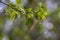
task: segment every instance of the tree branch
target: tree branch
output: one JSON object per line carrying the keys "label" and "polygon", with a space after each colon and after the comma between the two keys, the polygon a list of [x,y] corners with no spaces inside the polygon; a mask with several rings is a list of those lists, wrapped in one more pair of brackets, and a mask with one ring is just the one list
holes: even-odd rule
{"label": "tree branch", "polygon": [[16,8],[11,6],[6,3],[5,3],[0,0],[0,3],[4,3],[2,4],[6,5],[11,8],[15,10],[15,11],[22,12],[20,10],[16,9]]}

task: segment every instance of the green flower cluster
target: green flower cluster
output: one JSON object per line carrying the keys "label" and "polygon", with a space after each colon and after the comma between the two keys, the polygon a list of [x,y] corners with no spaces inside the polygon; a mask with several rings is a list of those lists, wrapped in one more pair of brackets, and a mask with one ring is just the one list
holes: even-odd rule
{"label": "green flower cluster", "polygon": [[37,11],[36,9],[35,14],[36,12],[35,17],[40,20],[44,20],[48,14],[48,11],[45,4],[39,3],[38,6]]}
{"label": "green flower cluster", "polygon": [[20,16],[25,14],[25,10],[21,7],[18,5],[12,4],[14,3],[9,3],[9,5],[6,9],[6,14],[8,14],[9,18],[9,19],[14,20],[17,18],[20,18]]}

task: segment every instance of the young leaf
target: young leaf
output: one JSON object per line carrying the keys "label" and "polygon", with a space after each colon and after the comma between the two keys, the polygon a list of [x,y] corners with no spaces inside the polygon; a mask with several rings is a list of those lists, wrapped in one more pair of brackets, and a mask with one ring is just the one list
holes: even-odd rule
{"label": "young leaf", "polygon": [[23,1],[21,0],[16,0],[16,3],[17,5],[21,3]]}

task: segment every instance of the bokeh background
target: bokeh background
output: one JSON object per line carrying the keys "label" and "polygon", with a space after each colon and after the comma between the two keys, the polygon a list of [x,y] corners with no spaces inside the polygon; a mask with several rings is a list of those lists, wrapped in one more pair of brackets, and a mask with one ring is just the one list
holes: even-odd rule
{"label": "bokeh background", "polygon": [[[38,27],[34,28],[34,30],[29,32],[29,29],[25,26],[27,25],[23,24],[25,19],[22,19],[21,17],[20,22],[18,18],[17,20],[19,21],[13,22],[6,18],[5,18],[4,14],[5,12],[4,8],[5,10],[6,7],[7,6],[1,3],[0,4],[0,40],[60,40],[60,0],[34,0],[34,2],[31,0],[23,0],[21,4],[22,5],[24,5],[26,7],[32,7],[32,8],[36,7],[36,3],[40,2],[45,3],[47,8],[49,12],[47,18],[43,21],[41,26],[43,27],[44,31],[43,33],[39,33],[42,32],[37,30],[40,29],[38,30],[43,29],[41,28],[39,29]],[[9,0],[4,0],[1,1],[7,3]],[[11,0],[9,1],[13,1],[11,2],[16,3],[16,0]]]}

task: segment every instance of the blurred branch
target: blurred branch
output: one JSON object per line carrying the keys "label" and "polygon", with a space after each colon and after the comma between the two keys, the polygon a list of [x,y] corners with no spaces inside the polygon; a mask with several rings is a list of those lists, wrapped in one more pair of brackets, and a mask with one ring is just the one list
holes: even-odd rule
{"label": "blurred branch", "polygon": [[15,10],[16,11],[21,12],[21,11],[11,6],[6,3],[5,3],[0,0],[0,3],[4,3],[2,4],[6,5],[11,8]]}

